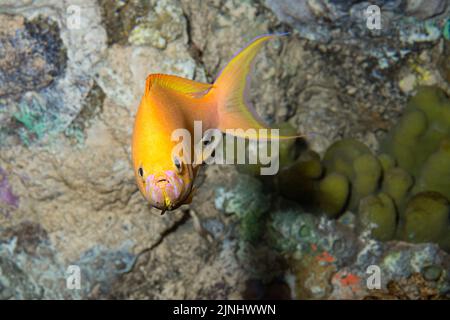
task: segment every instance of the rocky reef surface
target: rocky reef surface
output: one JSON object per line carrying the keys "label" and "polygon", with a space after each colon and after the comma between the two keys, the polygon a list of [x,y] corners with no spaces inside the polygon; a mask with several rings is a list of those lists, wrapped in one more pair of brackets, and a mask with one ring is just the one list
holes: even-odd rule
{"label": "rocky reef surface", "polygon": [[[372,1],[381,7],[381,30],[368,30],[364,13],[366,1],[298,0],[267,1],[177,0],[76,0],[64,2],[53,0],[2,0],[0,10],[0,299],[42,298],[152,298],[156,299],[191,298],[280,298],[359,299],[363,298],[434,299],[450,297],[449,212],[450,59],[450,9],[446,1]],[[201,172],[199,190],[192,204],[162,216],[146,204],[135,185],[130,158],[130,144],[133,119],[148,73],[168,73],[203,81],[211,81],[236,51],[258,34],[289,31],[291,35],[269,43],[256,61],[251,100],[266,122],[282,124],[307,135],[308,150],[294,145],[283,146],[282,172],[270,181],[253,177],[252,167],[208,166]],[[75,264],[81,269],[81,288],[73,290],[66,287],[67,268]],[[380,289],[370,289],[371,270],[380,274]]]}

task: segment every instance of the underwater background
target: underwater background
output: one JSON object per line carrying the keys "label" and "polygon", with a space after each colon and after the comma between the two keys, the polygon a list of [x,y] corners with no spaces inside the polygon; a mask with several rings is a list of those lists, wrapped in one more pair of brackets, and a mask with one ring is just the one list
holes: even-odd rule
{"label": "underwater background", "polygon": [[[372,1],[312,0],[96,0],[0,0],[0,299],[265,299],[449,299],[450,291],[450,2],[445,0],[386,0]],[[258,176],[258,165],[206,165],[198,178],[200,186],[191,204],[160,216],[158,210],[150,208],[137,190],[131,165],[130,146],[133,121],[148,73],[166,73],[210,83],[235,53],[257,35],[290,31],[290,35],[269,42],[257,58],[250,97],[259,114],[268,122],[288,133],[306,133],[304,141],[284,141],[281,145],[281,169],[277,176]],[[369,28],[364,12],[371,3],[381,8],[381,29]],[[67,288],[68,267],[74,265],[81,269],[81,289]],[[368,286],[371,265],[379,269],[380,288]]]}

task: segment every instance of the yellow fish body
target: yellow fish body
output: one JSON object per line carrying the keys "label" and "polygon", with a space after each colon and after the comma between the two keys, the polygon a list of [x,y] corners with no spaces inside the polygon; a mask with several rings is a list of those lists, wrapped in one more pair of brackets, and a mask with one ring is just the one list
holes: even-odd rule
{"label": "yellow fish body", "polygon": [[[246,101],[244,93],[249,83],[248,75],[253,61],[257,53],[266,41],[276,36],[274,35],[264,35],[255,39],[244,49],[237,54],[223,70],[213,84],[202,83],[171,75],[157,74],[152,74],[147,77],[145,91],[140,103],[135,120],[132,142],[132,154],[135,177],[140,191],[152,206],[161,209],[163,213],[167,210],[173,210],[183,204],[190,202],[193,190],[193,184],[199,168],[191,159],[187,159],[187,155],[172,153],[178,142],[172,140],[172,132],[177,129],[184,128],[193,133],[194,121],[201,121],[203,132],[214,127],[224,132],[228,129],[256,129],[267,128]],[[192,148],[202,141],[191,141]]]}

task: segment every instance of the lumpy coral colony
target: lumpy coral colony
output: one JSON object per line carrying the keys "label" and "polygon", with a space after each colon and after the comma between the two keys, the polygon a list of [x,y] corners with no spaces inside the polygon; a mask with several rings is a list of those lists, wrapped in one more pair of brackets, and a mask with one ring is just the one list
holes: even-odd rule
{"label": "lumpy coral colony", "polygon": [[[359,231],[369,231],[373,238],[384,241],[396,239],[415,243],[432,242],[439,244],[444,250],[450,251],[450,100],[443,91],[436,87],[421,87],[415,96],[411,98],[401,119],[382,143],[379,154],[375,154],[364,144],[353,139],[344,139],[336,142],[329,147],[322,158],[312,150],[303,151],[297,159],[293,153],[294,145],[293,141],[282,142],[280,150],[281,171],[272,181],[283,197],[296,201],[312,210],[324,213],[331,218],[337,218],[347,210],[356,213]],[[241,166],[240,171],[251,173],[257,172],[254,166]]]}

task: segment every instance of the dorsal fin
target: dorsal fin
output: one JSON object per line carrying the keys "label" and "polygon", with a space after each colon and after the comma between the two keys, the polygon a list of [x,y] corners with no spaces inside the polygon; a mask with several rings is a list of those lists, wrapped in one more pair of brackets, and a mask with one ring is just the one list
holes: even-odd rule
{"label": "dorsal fin", "polygon": [[162,87],[168,88],[183,94],[189,95],[193,97],[200,97],[206,94],[213,86],[212,84],[203,83],[195,81],[172,75],[160,74],[150,74],[146,80],[145,94],[147,95],[150,91],[152,86],[156,84]]}

